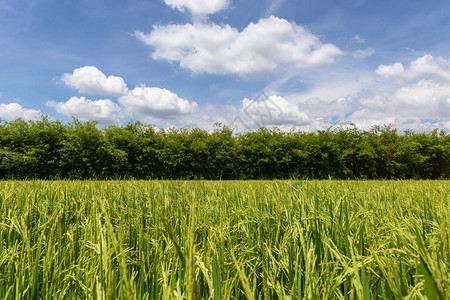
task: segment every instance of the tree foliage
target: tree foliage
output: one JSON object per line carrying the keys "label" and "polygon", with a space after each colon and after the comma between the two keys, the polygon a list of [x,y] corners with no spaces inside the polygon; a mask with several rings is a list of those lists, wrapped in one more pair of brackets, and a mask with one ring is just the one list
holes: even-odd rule
{"label": "tree foliage", "polygon": [[287,178],[320,179],[334,178],[339,179],[427,179],[450,178],[450,136],[444,131],[436,130],[418,133],[406,131],[400,135],[393,126],[374,126],[367,132],[356,127],[322,130],[314,133],[295,131],[286,132],[276,129],[262,128],[256,131],[235,135],[229,127],[218,124],[212,132],[197,128],[177,128],[157,130],[153,127],[139,122],[131,122],[123,126],[111,126],[100,128],[95,121],[81,122],[76,119],[67,124],[44,117],[40,120],[27,122],[20,119],[10,122],[0,121],[0,179],[115,179],[124,178],[147,179],[283,179]]}

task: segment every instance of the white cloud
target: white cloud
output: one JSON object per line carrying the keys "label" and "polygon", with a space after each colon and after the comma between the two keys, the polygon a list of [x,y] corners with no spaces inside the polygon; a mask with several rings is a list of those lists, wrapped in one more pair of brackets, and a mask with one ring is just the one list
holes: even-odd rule
{"label": "white cloud", "polygon": [[119,77],[112,76],[106,77],[100,70],[95,67],[88,66],[74,70],[73,74],[64,74],[61,79],[67,84],[79,88],[81,92],[96,94],[108,94],[118,96],[118,104],[109,99],[95,100],[87,99],[84,97],[73,97],[65,102],[48,101],[47,106],[55,108],[57,112],[65,115],[77,117],[82,120],[97,120],[101,123],[107,124],[114,123],[119,123],[119,118],[126,116],[140,116],[147,121],[149,120],[153,123],[162,122],[175,116],[188,115],[194,112],[198,107],[196,102],[190,102],[181,98],[168,90],[155,87],[138,86],[132,90],[128,89],[123,79]]}
{"label": "white cloud", "polygon": [[359,80],[354,79],[354,74],[344,74],[340,77],[333,76],[325,76],[321,81],[316,78],[311,89],[298,94],[285,95],[281,97],[277,96],[277,90],[283,89],[283,85],[278,85],[269,92],[274,95],[266,99],[259,97],[254,100],[244,99],[239,106],[225,107],[217,105],[207,110],[203,107],[195,115],[186,117],[186,122],[193,121],[200,126],[207,127],[212,125],[216,121],[233,125],[238,132],[257,129],[260,125],[269,127],[276,126],[283,130],[295,129],[305,131],[312,131],[325,129],[331,126],[341,125],[345,127],[351,123],[357,124],[359,128],[368,130],[374,125],[381,125],[394,124],[399,130],[412,129],[416,131],[426,131],[437,128],[450,130],[450,82],[432,74],[425,74],[415,80],[411,79],[407,83],[390,79],[382,80],[371,72],[366,74],[358,74]]}
{"label": "white cloud", "polygon": [[330,76],[315,81],[315,85],[309,90],[296,94],[285,95],[284,98],[290,103],[296,104],[298,110],[307,115],[311,123],[304,125],[296,125],[300,130],[314,130],[326,128],[331,125],[347,125],[355,122],[360,128],[367,129],[376,124],[386,124],[393,123],[399,130],[410,129],[422,131],[438,128],[450,131],[450,80],[446,80],[446,75],[449,70],[448,63],[443,59],[427,55],[414,60],[405,67],[399,63],[379,68],[377,73],[385,74],[388,79],[380,80],[375,73],[367,74],[356,80],[353,74],[342,74],[341,78]]}
{"label": "white cloud", "polygon": [[429,76],[440,78],[446,80],[450,80],[450,62],[442,57],[438,57],[436,58],[429,54],[427,54],[422,57],[420,57],[415,60],[411,62],[409,68],[405,68],[402,63],[398,62],[391,65],[380,65],[376,71],[377,74],[386,77],[395,77],[403,79],[414,79],[421,78]]}
{"label": "white cloud", "polygon": [[273,0],[269,6],[266,12],[266,15],[269,16],[273,15],[284,3],[287,0]]}
{"label": "white cloud", "polygon": [[131,115],[150,116],[159,118],[162,117],[168,117],[168,118],[179,115],[189,114],[195,111],[198,107],[196,102],[190,102],[181,98],[168,90],[154,87],[150,87],[140,86],[130,91],[128,95],[120,97],[118,100],[120,104],[124,107],[127,113]]}
{"label": "white cloud", "polygon": [[0,104],[0,118],[3,119],[10,121],[20,118],[24,119],[25,120],[29,120],[38,119],[41,115],[42,114],[40,110],[23,108],[19,103],[9,103],[7,104]]}
{"label": "white cloud", "polygon": [[427,130],[437,128],[449,130],[450,114],[450,83],[436,82],[430,80],[422,80],[414,84],[398,87],[391,91],[374,91],[362,90],[358,93],[336,98],[332,100],[323,100],[319,98],[311,98],[298,103],[299,110],[305,113],[313,120],[322,120],[315,125],[317,129],[333,125],[356,123],[361,129],[368,129],[372,126],[392,123],[399,129]]}
{"label": "white cloud", "polygon": [[191,115],[180,116],[177,120],[182,124],[192,124],[207,129],[214,129],[213,125],[217,122],[230,127],[237,133],[253,130],[263,127],[271,128],[276,127],[283,130],[289,130],[293,128],[303,129],[304,130],[316,121],[310,119],[296,104],[291,102],[280,96],[274,95],[269,97],[262,95],[253,99],[244,98],[238,106],[232,105],[206,104],[198,109]]}
{"label": "white cloud", "polygon": [[440,58],[433,58],[430,54],[415,60],[405,67],[400,63],[379,66],[376,73],[385,76],[389,80],[382,80],[369,74],[363,81],[352,81],[350,74],[339,80],[328,80],[319,84],[309,91],[300,94],[285,96],[290,102],[297,103],[300,110],[309,116],[313,121],[309,127],[311,129],[320,129],[332,125],[346,125],[353,123],[364,129],[368,129],[372,126],[393,123],[399,130],[410,129],[422,131],[438,128],[449,130],[450,118],[450,81],[445,78],[448,67],[447,62]]}
{"label": "white cloud", "polygon": [[[373,125],[383,125],[394,124],[399,130],[412,129],[418,131],[425,131],[437,128],[450,130],[450,117],[446,112],[450,111],[450,85],[429,80],[425,80],[411,85],[401,86],[391,91],[377,91],[361,90],[355,93],[329,100],[324,100],[320,98],[304,98],[308,94],[282,97],[274,95],[267,98],[261,97],[251,100],[247,98],[243,99],[239,106],[207,105],[201,107],[192,114],[178,117],[179,124],[195,124],[204,128],[211,128],[216,121],[230,126],[238,132],[254,130],[262,126],[270,128],[275,126],[283,130],[295,129],[305,131],[316,131],[339,125],[346,126],[353,122],[361,129],[369,130]],[[325,83],[321,89],[327,89]]]}
{"label": "white cloud", "polygon": [[[360,129],[369,130],[372,126],[377,125],[394,125],[399,128],[407,129],[403,125],[405,125],[403,121],[400,117],[380,111],[375,111],[365,108],[354,112],[347,118],[348,122],[342,122],[342,125],[356,124]],[[405,122],[413,124],[415,120],[411,123],[409,119]],[[412,128],[407,128],[408,129]]]}
{"label": "white cloud", "polygon": [[373,48],[369,47],[365,49],[360,49],[353,52],[352,55],[356,58],[362,59],[373,55],[375,52],[375,50]]}
{"label": "white cloud", "polygon": [[260,101],[257,100],[243,99],[241,110],[243,120],[247,120],[247,124],[251,124],[254,127],[287,125],[305,125],[310,123],[311,121],[307,115],[300,110],[298,106],[289,102],[285,98],[274,95]]}
{"label": "white cloud", "polygon": [[121,77],[113,76],[108,76],[108,77],[97,68],[93,66],[87,66],[75,69],[72,74],[66,73],[62,75],[61,80],[67,85],[75,88],[79,90],[79,92],[89,94],[98,94],[105,95],[118,96],[125,95],[128,91],[127,86],[124,81]]}
{"label": "white cloud", "polygon": [[[311,80],[311,89],[298,94],[279,96],[277,92],[283,85],[276,85],[269,93],[274,96],[252,100],[245,98],[237,105],[224,106],[217,104],[198,107],[197,103],[183,99],[169,90],[153,87],[139,86],[121,95],[118,100],[119,105],[108,99],[97,101],[74,97],[63,103],[49,101],[47,105],[53,107],[62,114],[73,115],[84,120],[98,120],[103,123],[117,123],[121,117],[132,116],[162,127],[196,124],[204,128],[211,128],[216,121],[226,125],[236,121],[241,130],[253,130],[261,126],[276,126],[284,130],[292,128],[309,131],[320,129],[325,129],[331,125],[347,125],[355,122],[360,128],[367,129],[376,124],[395,124],[399,130],[410,129],[421,131],[437,128],[450,130],[450,80],[446,80],[450,69],[447,60],[426,55],[413,61],[405,67],[400,63],[389,65],[380,65],[375,73],[390,78],[382,81],[374,72],[347,75],[337,72],[318,78],[315,70],[307,70],[291,69],[298,76],[308,74]],[[240,37],[247,29],[241,32],[228,26],[210,25],[173,25],[212,30],[208,35],[214,38],[210,50],[206,41],[199,43],[212,54],[214,45],[225,44],[225,40],[229,39],[231,49],[236,41],[236,34]],[[233,70],[223,59],[214,65],[212,60],[203,62],[202,68],[215,68],[225,73],[230,71],[242,75],[238,68]],[[259,51],[266,55],[256,59],[271,60],[268,47],[254,48],[244,43],[246,47],[254,52],[253,57]],[[185,37],[187,41],[173,40],[174,45],[184,44],[193,41],[200,42],[199,38]],[[289,63],[273,58],[273,68]],[[241,59],[242,53],[235,53],[230,59]],[[275,26],[272,31],[287,32]],[[0,108],[0,118],[5,110],[3,104]],[[41,111],[28,110],[37,116]],[[225,36],[213,34],[216,29]],[[189,58],[182,53],[180,60]],[[191,64],[199,57],[194,56]],[[224,53],[229,53],[230,49],[226,48]],[[173,55],[179,54],[175,48]],[[20,106],[19,111],[27,111]],[[258,27],[261,22],[251,26]],[[203,38],[207,33],[198,35]],[[253,67],[253,74],[258,69]],[[314,41],[314,35],[309,34]],[[253,66],[250,60],[248,66]],[[287,23],[290,27],[295,25]],[[390,80],[396,78],[402,80]]]}
{"label": "white cloud", "polygon": [[365,39],[362,38],[358,35],[356,35],[352,37],[352,41],[353,40],[358,43],[365,43]]}
{"label": "white cloud", "polygon": [[333,63],[335,58],[343,53],[339,48],[332,44],[324,44],[314,35],[301,26],[291,23],[286,20],[273,17],[262,19],[257,23],[250,23],[242,32],[228,25],[206,24],[195,24],[155,26],[153,31],[147,35],[141,32],[135,32],[136,37],[145,43],[154,47],[153,58],[158,60],[162,59],[179,63],[182,68],[186,68],[196,72],[206,72],[214,74],[233,74],[246,75],[271,72],[279,66],[291,66],[297,68],[305,68],[313,66]]}
{"label": "white cloud", "polygon": [[[448,83],[436,82],[432,80],[422,80],[418,82],[418,83],[400,88],[396,93],[396,97],[401,100],[411,105],[429,106],[433,104],[442,103],[447,103],[445,104],[450,105],[450,84]],[[444,110],[450,117],[450,107],[448,105],[448,110]]]}
{"label": "white cloud", "polygon": [[283,89],[283,84],[277,85],[270,93],[274,95],[268,98],[258,97],[254,100],[244,99],[239,106],[225,107],[216,105],[207,109],[203,107],[192,116],[185,116],[186,123],[193,121],[203,127],[210,126],[216,121],[235,126],[239,132],[257,129],[260,125],[269,127],[276,126],[283,130],[295,129],[305,131],[312,131],[325,129],[331,126],[341,125],[345,127],[351,123],[357,124],[359,128],[368,130],[374,125],[383,125],[394,124],[399,130],[412,129],[416,131],[425,131],[438,128],[450,131],[450,81],[446,80],[441,74],[445,74],[445,64],[441,62],[433,67],[428,57],[424,59],[416,59],[405,69],[394,65],[391,70],[393,74],[413,71],[416,77],[409,77],[408,82],[388,79],[382,81],[374,72],[358,74],[359,79],[355,79],[355,74],[341,74],[341,77],[333,75],[323,77],[321,81],[312,75],[316,84],[309,90],[296,94],[277,96],[277,89]]}
{"label": "white cloud", "polygon": [[91,100],[84,97],[73,97],[65,102],[61,102],[49,101],[46,104],[47,106],[55,108],[57,112],[69,116],[73,116],[85,121],[86,120],[96,120],[103,124],[119,123],[118,116],[121,110],[120,106],[108,99],[96,100]]}
{"label": "white cloud", "polygon": [[379,75],[387,77],[394,77],[401,76],[406,73],[402,63],[398,62],[391,65],[381,65],[377,68],[376,73]]}
{"label": "white cloud", "polygon": [[229,0],[164,0],[165,3],[175,9],[182,11],[186,8],[190,10],[193,15],[200,15],[213,14],[224,9],[228,7],[229,3]]}

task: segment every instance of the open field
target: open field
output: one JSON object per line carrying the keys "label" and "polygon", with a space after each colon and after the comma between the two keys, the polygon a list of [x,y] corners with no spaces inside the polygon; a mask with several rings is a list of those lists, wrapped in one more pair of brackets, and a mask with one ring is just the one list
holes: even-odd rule
{"label": "open field", "polygon": [[129,299],[377,299],[450,299],[450,181],[236,181],[230,182],[180,181],[0,181],[0,299],[36,298],[53,299],[112,299],[117,297]]}

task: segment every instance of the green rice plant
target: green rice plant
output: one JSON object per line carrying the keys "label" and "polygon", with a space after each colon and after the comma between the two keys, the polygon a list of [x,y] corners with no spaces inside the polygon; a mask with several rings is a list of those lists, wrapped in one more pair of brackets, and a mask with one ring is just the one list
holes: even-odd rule
{"label": "green rice plant", "polygon": [[0,181],[0,298],[7,299],[296,299],[448,299],[450,291],[450,183],[446,181],[287,181]]}

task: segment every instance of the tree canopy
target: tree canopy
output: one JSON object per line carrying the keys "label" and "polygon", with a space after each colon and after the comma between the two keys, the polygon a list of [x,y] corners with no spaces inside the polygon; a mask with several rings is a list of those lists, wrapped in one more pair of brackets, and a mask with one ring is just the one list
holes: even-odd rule
{"label": "tree canopy", "polygon": [[359,129],[355,126],[347,128],[338,127],[314,132],[291,131],[287,132],[276,129],[261,128],[256,131],[236,134],[227,126],[218,125],[213,131],[195,128],[156,129],[149,125],[134,121],[122,126],[109,126],[100,128],[95,121],[81,122],[76,119],[67,124],[44,117],[40,120],[26,121],[19,119],[8,122],[0,120],[0,179],[210,179],[219,180],[242,179],[285,179],[289,178],[310,179],[450,179],[450,137],[445,131],[437,129],[429,132],[406,131],[400,134],[391,126],[375,126],[367,131]]}

